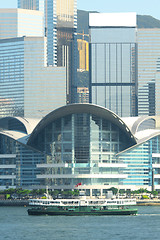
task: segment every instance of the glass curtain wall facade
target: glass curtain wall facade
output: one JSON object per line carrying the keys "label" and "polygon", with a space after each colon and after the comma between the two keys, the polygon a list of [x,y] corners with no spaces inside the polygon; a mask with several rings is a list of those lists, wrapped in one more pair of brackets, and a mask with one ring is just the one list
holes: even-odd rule
{"label": "glass curtain wall facade", "polygon": [[151,116],[156,115],[160,113],[159,108],[159,104],[160,80],[159,75],[160,67],[159,63],[160,49],[160,29],[153,28],[151,29],[138,29],[137,33],[138,49],[138,115],[149,115]]}
{"label": "glass curtain wall facade", "polygon": [[134,185],[143,186],[148,185],[146,186],[151,186],[152,182],[152,156],[151,158],[152,155],[150,151],[150,141],[148,141],[143,144],[139,146],[132,150],[126,152],[120,155],[120,159],[129,166],[124,170],[124,173],[128,175],[128,178],[123,180],[121,184],[124,185]]}
{"label": "glass curtain wall facade", "polygon": [[18,7],[23,9],[23,7],[27,8],[27,5],[31,10],[31,6],[33,5],[36,10],[40,10],[44,12],[45,26],[45,35],[47,38],[47,62],[48,66],[66,67],[67,85],[66,83],[67,103],[72,103],[77,101],[77,89],[76,91],[77,86],[76,79],[77,65],[76,48],[77,50],[76,37],[75,33],[77,28],[77,0],[37,0],[35,3],[33,0],[31,5],[30,0],[24,0],[29,3],[25,5],[23,0],[18,0]]}
{"label": "glass curtain wall facade", "polygon": [[[160,160],[159,162],[160,150],[160,136],[155,137],[149,140],[130,150],[128,150],[123,153],[119,154],[119,159],[129,166],[122,172],[128,175],[128,178],[123,180],[121,184],[124,185],[145,186],[159,185],[160,183],[160,179],[158,175],[160,174],[159,166]],[[154,182],[153,184],[152,172],[154,168]]]}
{"label": "glass curtain wall facade", "polygon": [[15,187],[34,188],[35,185],[38,189],[38,187],[43,184],[44,186],[44,181],[42,184],[41,180],[37,179],[36,175],[40,173],[40,169],[37,168],[37,164],[45,162],[45,158],[44,154],[37,151],[29,148],[19,143],[7,136],[0,134],[0,186],[5,186],[6,188],[10,187]]}
{"label": "glass curtain wall facade", "polygon": [[137,115],[137,55],[136,32],[136,27],[118,27],[116,26],[112,27],[102,26],[97,24],[90,26],[90,34],[91,38],[90,43],[90,102],[99,105],[103,106],[111,110],[117,114],[122,117],[135,116]]}
{"label": "glass curtain wall facade", "polygon": [[12,39],[4,40],[0,40],[0,115],[1,117],[8,116],[24,116],[24,41],[20,38],[18,39]]}
{"label": "glass curtain wall facade", "polygon": [[77,98],[76,94],[77,92],[76,88],[77,82],[76,84],[77,64],[77,54],[76,56],[77,45],[76,43],[77,39],[75,34],[77,30],[77,1],[75,0],[56,0],[56,18],[57,22],[56,26],[57,32],[56,31],[57,37],[57,66],[65,66],[66,68],[67,80],[67,103],[72,103],[77,102]]}
{"label": "glass curtain wall facade", "polygon": [[50,186],[53,188],[61,186],[71,188],[80,182],[84,185],[97,185],[101,186],[105,183],[119,185],[119,179],[124,177],[119,166],[117,165],[118,161],[115,154],[129,146],[131,143],[128,138],[118,127],[107,120],[91,114],[84,113],[82,114],[72,114],[56,120],[45,127],[45,129],[39,133],[32,143],[35,148],[40,150],[51,156],[50,168],[46,166],[46,174],[37,176],[42,179],[46,178],[50,179]]}
{"label": "glass curtain wall facade", "polygon": [[47,59],[48,65],[57,66],[57,31],[56,27],[57,25],[57,21],[56,6],[57,0],[18,0],[18,8],[30,9],[33,10],[42,11],[44,15],[44,28],[45,36],[47,36],[47,49],[48,47],[47,55],[48,61]]}
{"label": "glass curtain wall facade", "polygon": [[48,185],[52,189],[76,189],[76,185],[79,183],[78,189],[85,190],[87,195],[98,193],[102,195],[111,187],[117,187],[120,189],[127,189],[136,190],[142,188],[160,190],[160,132],[157,125],[159,122],[159,117],[148,117],[130,118],[126,121],[130,124],[131,131],[123,120],[106,109],[90,104],[73,104],[55,110],[40,121],[36,121],[36,128],[33,119],[15,118],[11,117],[7,118],[2,118],[0,122],[1,131],[0,136],[0,188],[12,187],[43,188]]}
{"label": "glass curtain wall facade", "polygon": [[37,3],[37,0],[26,0],[28,1],[24,0],[18,0],[18,8],[29,9],[33,10],[37,10],[37,5],[36,7]]}
{"label": "glass curtain wall facade", "polygon": [[47,114],[54,109],[64,105],[66,102],[66,77],[65,68],[47,67],[46,50],[46,39],[42,38],[35,37],[31,38],[25,37],[12,39],[0,40],[0,97],[1,95],[0,102],[0,117],[9,116],[19,116],[32,117],[38,118],[43,116]]}
{"label": "glass curtain wall facade", "polygon": [[76,31],[77,25],[77,1],[75,0],[18,0],[18,8],[37,10],[43,11],[45,20],[45,33],[48,39],[48,65],[59,66],[64,66],[67,59],[66,54],[67,50],[66,48],[68,45],[67,41],[70,41],[74,39],[74,32]]}
{"label": "glass curtain wall facade", "polygon": [[46,54],[47,44],[47,39],[41,38],[24,38],[25,44],[25,65],[24,76],[25,74],[24,83],[24,117],[31,117],[38,118],[43,117],[54,109],[58,108],[66,104],[66,72],[64,67],[48,67],[47,64]]}
{"label": "glass curtain wall facade", "polygon": [[91,73],[91,97],[90,101],[98,105],[103,106],[111,110],[117,114],[122,117],[133,116],[137,116],[137,99],[136,92],[137,90],[135,66],[136,58],[136,44],[128,44],[120,43],[116,44],[106,43],[92,43],[91,46],[92,70]]}
{"label": "glass curtain wall facade", "polygon": [[45,7],[45,1],[47,0],[18,0],[18,8],[27,9],[33,10],[37,10],[44,11]]}

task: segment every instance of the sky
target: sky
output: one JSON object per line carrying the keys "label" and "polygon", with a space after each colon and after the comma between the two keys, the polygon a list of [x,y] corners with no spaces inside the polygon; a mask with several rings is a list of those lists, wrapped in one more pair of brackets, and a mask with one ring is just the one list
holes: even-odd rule
{"label": "sky", "polygon": [[[77,5],[78,9],[92,11],[104,12],[108,13],[115,12],[135,12],[140,15],[150,15],[158,19],[160,19],[160,0],[112,0],[77,0]],[[17,0],[0,0],[0,8],[16,8],[17,6]]]}

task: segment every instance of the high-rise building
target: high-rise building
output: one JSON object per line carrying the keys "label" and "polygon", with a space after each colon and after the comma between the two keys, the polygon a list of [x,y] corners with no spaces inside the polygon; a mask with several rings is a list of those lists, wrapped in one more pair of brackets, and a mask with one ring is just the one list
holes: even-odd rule
{"label": "high-rise building", "polygon": [[155,115],[160,114],[160,75],[159,76],[160,68],[160,29],[156,28],[152,28],[152,29],[145,28],[141,29],[139,28],[137,32],[138,50],[138,114],[141,115]]}
{"label": "high-rise building", "polygon": [[22,9],[0,9],[0,39],[8,38],[12,38],[26,36],[34,36],[43,37],[44,35],[44,26],[43,28],[44,20],[43,13],[39,11],[33,11]]}
{"label": "high-rise building", "polygon": [[77,28],[77,1],[75,0],[18,0],[18,8],[36,9],[44,12],[45,24],[44,23],[45,31],[45,36],[47,36],[47,60],[48,66],[60,66],[66,67],[67,85],[67,103],[74,102],[76,101],[76,77],[77,63],[76,59],[75,50],[77,46],[76,43],[76,37],[75,33]]}
{"label": "high-rise building", "polygon": [[136,13],[91,13],[89,16],[90,38],[90,102],[103,106],[111,110],[117,114],[122,117],[129,116],[133,116],[137,115],[137,55],[136,32]]}
{"label": "high-rise building", "polygon": [[78,67],[79,71],[89,71],[89,43],[86,41],[82,39],[77,39],[78,47],[79,58]]}
{"label": "high-rise building", "polygon": [[60,107],[66,103],[66,72],[64,67],[48,67],[46,59],[46,38],[42,37],[21,37],[17,38],[1,39],[0,42],[0,117],[9,116],[18,116],[33,117],[37,118],[42,117],[48,113],[53,109]]}
{"label": "high-rise building", "polygon": [[[24,0],[18,0],[18,5],[21,5],[21,8],[28,9],[30,9],[37,10],[37,6],[38,2],[37,0],[26,0],[28,1]],[[43,1],[45,0],[41,0]]]}
{"label": "high-rise building", "polygon": [[[54,45],[54,41],[52,46],[50,46],[50,50],[52,47],[56,47],[57,53],[57,66],[64,66],[66,67],[67,89],[67,103],[72,103],[77,102],[77,82],[76,84],[77,78],[77,54],[76,56],[77,50],[77,38],[75,34],[77,29],[77,0],[47,0],[48,9],[50,10],[50,5],[56,6],[56,12],[53,16],[56,21],[56,26],[53,26],[54,31],[56,31],[56,36],[57,46]],[[51,35],[53,30],[51,29],[49,32],[49,26],[48,24],[47,33],[48,31],[47,36]],[[52,64],[52,55],[51,58],[48,54],[48,64]],[[50,16],[51,15],[47,14],[48,18],[48,23],[50,20]],[[48,46],[48,52],[49,54],[49,44]]]}
{"label": "high-rise building", "polygon": [[44,36],[44,30],[43,13],[35,10],[17,9],[0,9],[0,22],[1,26],[0,39],[0,110],[0,116],[21,116],[30,117],[33,112],[35,117],[41,117],[50,112],[54,108],[60,107],[66,103],[66,72],[64,67],[47,67],[47,40]]}
{"label": "high-rise building", "polygon": [[75,0],[18,0],[18,8],[28,9],[35,10],[43,11],[45,20],[45,31],[46,35],[48,38],[48,64],[51,65],[59,65],[64,64],[65,56],[64,54],[66,50],[61,46],[66,46],[66,40],[71,41],[74,37],[74,32],[76,31],[77,25],[77,1]]}

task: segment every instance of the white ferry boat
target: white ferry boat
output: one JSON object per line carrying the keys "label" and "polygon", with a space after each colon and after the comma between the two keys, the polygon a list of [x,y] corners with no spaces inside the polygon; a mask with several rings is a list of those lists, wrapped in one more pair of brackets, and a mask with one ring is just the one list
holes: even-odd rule
{"label": "white ferry boat", "polygon": [[69,215],[73,216],[88,215],[136,215],[138,210],[132,207],[136,205],[136,200],[134,199],[98,199],[100,198],[92,199],[83,198],[79,199],[53,199],[47,198],[49,199],[31,199],[29,203],[30,208],[28,210],[28,214],[31,215]]}

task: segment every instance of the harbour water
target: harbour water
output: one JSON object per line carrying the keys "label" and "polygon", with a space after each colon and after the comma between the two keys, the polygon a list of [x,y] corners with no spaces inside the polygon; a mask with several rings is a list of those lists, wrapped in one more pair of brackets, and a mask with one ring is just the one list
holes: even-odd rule
{"label": "harbour water", "polygon": [[154,239],[160,239],[160,206],[140,206],[138,208],[139,212],[137,216],[81,216],[77,217],[57,216],[29,216],[27,213],[27,207],[0,207],[0,239],[3,240],[108,240],[138,240],[145,239],[149,240]]}

